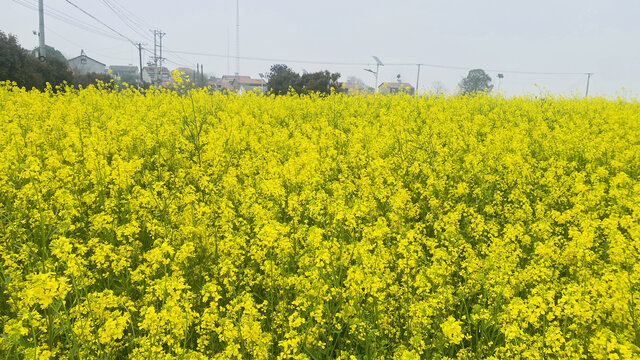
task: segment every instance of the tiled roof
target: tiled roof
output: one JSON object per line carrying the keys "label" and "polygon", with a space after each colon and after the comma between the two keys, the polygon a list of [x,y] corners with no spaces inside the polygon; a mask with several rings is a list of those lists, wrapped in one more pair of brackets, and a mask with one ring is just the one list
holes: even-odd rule
{"label": "tiled roof", "polygon": [[384,82],[378,86],[380,87],[395,88],[413,88],[413,87],[410,83]]}
{"label": "tiled roof", "polygon": [[[146,67],[144,67],[143,70],[147,72],[153,72],[155,68],[156,67],[148,66]],[[163,66],[161,72],[169,72],[168,68],[164,67]]]}
{"label": "tiled roof", "polygon": [[137,66],[127,65],[111,65],[109,66],[110,70],[111,70],[115,72],[138,72],[138,68]]}
{"label": "tiled roof", "polygon": [[248,76],[243,76],[223,75],[222,80],[230,81],[234,81],[236,84],[241,85],[252,85],[261,86],[266,84],[265,80],[259,79],[255,79],[251,78]]}
{"label": "tiled roof", "polygon": [[70,62],[72,62],[74,60],[82,58],[88,59],[93,61],[101,65],[106,66],[106,64],[100,62],[92,58],[85,55],[81,55],[67,60]]}

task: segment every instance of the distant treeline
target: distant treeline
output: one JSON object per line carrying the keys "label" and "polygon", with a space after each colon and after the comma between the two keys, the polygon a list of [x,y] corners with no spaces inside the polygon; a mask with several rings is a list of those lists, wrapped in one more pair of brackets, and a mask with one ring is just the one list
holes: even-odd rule
{"label": "distant treeline", "polygon": [[342,88],[338,80],[340,77],[340,73],[332,73],[326,70],[312,73],[305,72],[301,75],[297,73],[287,66],[283,64],[277,64],[270,67],[270,71],[267,75],[268,80],[267,84],[269,92],[276,95],[284,95],[293,91],[298,94],[317,93],[321,93],[328,94],[332,92],[341,92]]}
{"label": "distant treeline", "polygon": [[95,84],[97,80],[108,82],[112,79],[108,74],[93,73],[93,74],[74,75],[68,65],[67,61],[59,51],[47,46],[47,53],[50,54],[44,61],[39,60],[37,56],[37,52],[24,49],[18,42],[17,38],[13,35],[8,35],[0,30],[0,81],[10,80],[16,82],[18,86],[30,89],[35,88],[41,90],[45,88],[47,83],[55,86],[66,82],[71,85],[87,87],[90,84]]}

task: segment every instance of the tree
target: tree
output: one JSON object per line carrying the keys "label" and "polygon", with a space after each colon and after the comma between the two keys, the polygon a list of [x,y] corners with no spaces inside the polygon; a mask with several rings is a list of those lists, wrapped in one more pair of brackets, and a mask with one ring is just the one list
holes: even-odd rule
{"label": "tree", "polygon": [[138,73],[123,73],[123,74],[119,76],[120,77],[116,79],[119,84],[126,83],[130,85],[134,85],[139,83],[140,81],[140,77]]}
{"label": "tree", "polygon": [[0,80],[7,80],[14,81],[20,86],[29,89],[36,87],[41,90],[45,88],[47,82],[54,86],[60,84],[64,81],[71,82],[72,74],[66,62],[54,56],[48,57],[46,61],[42,62],[30,55],[28,51],[20,46],[15,36],[6,34],[0,30]]}
{"label": "tree", "polygon": [[481,69],[474,69],[470,70],[466,78],[462,79],[459,85],[462,94],[471,94],[481,92],[490,92],[494,86],[491,84],[492,78]]}
{"label": "tree", "polygon": [[436,80],[437,81],[432,82],[433,93],[437,95],[442,95],[446,93],[448,91],[444,83]]}
{"label": "tree", "polygon": [[72,84],[77,87],[81,86],[85,88],[91,85],[97,85],[98,81],[100,81],[106,84],[113,80],[109,74],[101,73],[88,73],[86,74],[79,74],[74,76]]}
{"label": "tree", "polygon": [[43,63],[37,60],[43,67],[42,73],[44,78],[46,82],[48,82],[53,86],[61,84],[64,82],[71,83],[74,77],[72,72],[68,65],[68,63],[65,59],[64,61],[55,56],[51,57],[47,56],[47,60]]}
{"label": "tree", "polygon": [[26,52],[19,44],[16,37],[10,34],[8,35],[0,31],[0,81],[8,80],[17,82],[19,86],[24,86],[28,88],[41,85],[43,81],[42,75],[36,71],[39,64],[32,58],[28,56]]}
{"label": "tree", "polygon": [[363,88],[367,87],[366,83],[360,78],[355,76],[348,76],[346,82],[347,83],[357,84],[359,86]]}
{"label": "tree", "polygon": [[339,81],[340,73],[331,73],[325,70],[313,73],[304,73],[302,76],[283,64],[277,64],[272,66],[268,75],[268,80],[267,85],[270,92],[276,95],[285,95],[292,89],[299,94],[306,94],[314,92],[326,94],[330,94],[332,87],[336,93],[342,91]]}
{"label": "tree", "polygon": [[348,76],[346,82],[342,84],[341,91],[352,94],[360,93],[361,94],[372,93],[376,92],[374,88],[369,86],[361,79],[355,76]]}
{"label": "tree", "polygon": [[306,73],[301,76],[299,82],[299,93],[306,93],[316,92],[326,94],[332,93],[331,92],[332,87],[336,93],[342,90],[338,80],[340,77],[340,73],[331,73],[325,70],[313,73]]}
{"label": "tree", "polygon": [[270,67],[270,71],[267,76],[268,78],[267,86],[270,92],[276,95],[286,95],[289,91],[290,87],[297,91],[299,90],[297,87],[301,76],[284,64],[276,64]]}
{"label": "tree", "polygon": [[[50,45],[45,45],[45,49],[47,56],[47,58],[54,57],[66,64],[68,64],[68,61],[66,57],[59,51],[53,47],[49,46]],[[39,52],[39,47],[35,47],[30,53],[30,55],[36,58],[38,58]]]}

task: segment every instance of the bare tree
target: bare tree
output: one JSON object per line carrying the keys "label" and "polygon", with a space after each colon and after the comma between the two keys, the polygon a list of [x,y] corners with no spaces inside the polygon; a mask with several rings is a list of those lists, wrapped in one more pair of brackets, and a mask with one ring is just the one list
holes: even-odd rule
{"label": "bare tree", "polygon": [[444,84],[443,82],[437,80],[433,82],[432,81],[431,85],[433,93],[437,95],[443,95],[448,92],[448,90]]}

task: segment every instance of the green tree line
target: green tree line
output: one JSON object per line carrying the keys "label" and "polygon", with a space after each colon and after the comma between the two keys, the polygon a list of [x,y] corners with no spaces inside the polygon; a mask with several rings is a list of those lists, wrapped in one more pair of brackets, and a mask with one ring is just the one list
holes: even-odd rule
{"label": "green tree line", "polygon": [[94,84],[98,80],[105,82],[109,82],[112,78],[107,74],[94,73],[90,74],[74,75],[69,67],[68,62],[64,56],[53,47],[46,46],[46,50],[49,55],[45,61],[40,61],[37,56],[37,51],[24,49],[19,43],[16,36],[0,31],[0,81],[14,81],[21,87],[29,89],[35,88],[41,90],[45,89],[48,83],[55,87],[55,86],[66,82],[71,85],[87,87],[90,84]]}

